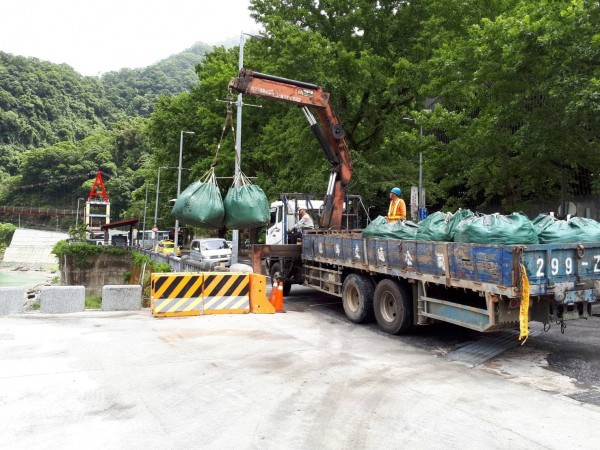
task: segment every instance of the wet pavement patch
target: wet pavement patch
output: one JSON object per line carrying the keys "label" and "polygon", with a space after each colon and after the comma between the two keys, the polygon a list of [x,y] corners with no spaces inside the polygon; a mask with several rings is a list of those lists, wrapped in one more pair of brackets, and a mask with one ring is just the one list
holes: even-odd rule
{"label": "wet pavement patch", "polygon": [[581,402],[595,405],[600,406],[600,391],[594,391],[587,391],[574,394],[568,396],[573,399]]}

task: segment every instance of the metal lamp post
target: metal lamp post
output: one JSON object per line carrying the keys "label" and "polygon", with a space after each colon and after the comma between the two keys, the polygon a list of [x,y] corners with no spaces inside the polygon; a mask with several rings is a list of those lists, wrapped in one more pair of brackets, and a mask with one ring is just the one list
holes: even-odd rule
{"label": "metal lamp post", "polygon": [[86,200],[83,198],[78,198],[77,203],[76,219],[76,223],[75,225],[76,229],[78,227],[79,209],[79,205],[81,200]]}
{"label": "metal lamp post", "polygon": [[[424,206],[422,195],[423,191],[422,180],[422,166],[423,164],[422,151],[420,148],[419,153],[419,165],[418,188],[418,193],[417,206],[419,213]],[[412,121],[416,123],[415,124],[419,125],[419,137],[420,143],[423,136],[423,129],[422,125],[418,124],[417,123],[416,119],[406,117],[402,120]]]}
{"label": "metal lamp post", "polygon": [[[237,99],[236,141],[235,175],[236,187],[239,187],[240,180],[239,176],[241,169],[241,144],[242,116],[243,98],[241,93],[239,93]],[[240,35],[238,73],[243,69],[243,59],[246,36],[252,39],[261,40],[265,38],[263,35],[244,33],[243,30]],[[239,241],[239,230],[232,230],[232,264],[238,263]]]}
{"label": "metal lamp post", "polygon": [[[147,209],[148,197],[148,184],[146,184],[145,200],[144,209],[143,227],[142,234],[142,247],[145,248],[145,244],[146,218]],[[139,241],[138,244],[139,246]]]}
{"label": "metal lamp post", "polygon": [[[178,167],[178,172],[177,195],[177,199],[180,195],[181,183],[182,160],[183,144],[183,138],[184,134],[195,135],[195,133],[191,131],[183,131],[182,129],[180,136],[179,162]],[[177,218],[175,222],[174,239],[174,255],[177,256],[178,243],[178,239],[179,221]]]}
{"label": "metal lamp post", "polygon": [[[162,166],[158,168],[156,191],[155,207],[154,214],[154,225],[157,226],[158,222],[158,205],[160,189],[160,173],[161,169],[173,169],[177,170],[178,168],[179,167]],[[182,170],[192,170],[187,168],[186,168],[182,168]],[[156,244],[156,242],[153,242],[154,247]],[[154,240],[156,241],[156,236]]]}

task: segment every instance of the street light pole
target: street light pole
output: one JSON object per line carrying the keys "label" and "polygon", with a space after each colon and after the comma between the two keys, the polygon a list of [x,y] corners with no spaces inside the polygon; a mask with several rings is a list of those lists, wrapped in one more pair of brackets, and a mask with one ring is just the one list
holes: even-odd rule
{"label": "street light pole", "polygon": [[[418,187],[417,210],[417,218],[418,218],[421,210],[424,206],[423,196],[422,175],[422,168],[423,164],[422,151],[423,150],[419,149],[419,166]],[[423,129],[422,125],[418,124],[415,118],[404,117],[403,120],[412,121],[419,126],[419,147],[421,146],[423,134]]]}
{"label": "street light pole", "polygon": [[146,184],[145,202],[144,209],[143,227],[142,234],[142,247],[145,248],[145,241],[146,221],[147,204],[148,200],[148,184]]}
{"label": "street light pole", "polygon": [[154,220],[154,225],[158,226],[157,225],[158,203],[159,194],[160,190],[160,170],[164,167],[159,167],[158,170],[157,182],[156,197],[155,203]]}
{"label": "street light pole", "polygon": [[[418,215],[420,214],[421,208],[425,206],[423,197],[422,176],[422,171],[423,161],[422,154],[422,150],[420,147],[419,156],[419,169],[418,192]],[[423,130],[422,125],[419,125],[420,130],[419,135],[419,143],[421,147],[422,142]]]}
{"label": "street light pole", "polygon": [[[181,180],[182,162],[183,142],[183,138],[184,134],[195,135],[195,133],[191,131],[183,131],[182,129],[180,136],[179,162],[178,165],[178,173],[177,194],[177,198],[179,197],[181,188]],[[174,255],[177,256],[178,243],[178,239],[179,221],[177,218],[175,222],[174,239]]]}
{"label": "street light pole", "polygon": [[77,204],[76,221],[75,228],[79,227],[78,226],[79,210],[79,202],[82,200],[84,200],[84,198],[78,198]]}
{"label": "street light pole", "polygon": [[[242,117],[243,97],[241,93],[239,93],[237,99],[236,134],[236,144],[235,173],[235,187],[240,187],[241,158],[241,146],[242,138],[241,134],[242,126]],[[238,74],[243,68],[244,48],[247,35],[251,39],[263,40],[265,36],[246,33],[242,31],[240,35],[238,68]],[[232,230],[232,256],[231,263],[234,264],[238,262],[239,244],[239,230]]]}

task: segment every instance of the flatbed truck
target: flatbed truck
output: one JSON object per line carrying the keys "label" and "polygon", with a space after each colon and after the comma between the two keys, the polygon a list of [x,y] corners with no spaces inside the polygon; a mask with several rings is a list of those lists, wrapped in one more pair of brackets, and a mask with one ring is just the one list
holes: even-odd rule
{"label": "flatbed truck", "polygon": [[[483,332],[520,327],[522,337],[526,332],[529,321],[539,321],[547,327],[558,322],[563,332],[568,320],[587,319],[600,295],[600,242],[564,244],[500,245],[391,239],[364,238],[359,229],[344,229],[347,188],[353,172],[350,154],[345,139],[345,131],[329,102],[330,95],[317,85],[241,69],[238,77],[230,80],[229,89],[263,98],[295,104],[302,109],[316,138],[332,166],[328,188],[323,200],[318,229],[305,231],[299,236],[282,236],[281,244],[255,245],[252,251],[253,270],[261,272],[264,259],[270,275],[284,282],[284,294],[288,294],[293,284],[302,284],[341,298],[346,315],[352,322],[361,323],[374,317],[382,331],[394,334],[407,332],[415,326],[443,321]],[[283,201],[285,214],[294,214],[294,210]],[[316,109],[319,124],[308,109]],[[285,225],[289,219],[279,217]]]}

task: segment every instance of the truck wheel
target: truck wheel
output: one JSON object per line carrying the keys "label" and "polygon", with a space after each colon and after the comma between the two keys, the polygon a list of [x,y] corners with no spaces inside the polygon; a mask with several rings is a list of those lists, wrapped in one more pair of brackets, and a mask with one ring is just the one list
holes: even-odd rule
{"label": "truck wheel", "polygon": [[[272,279],[278,274],[281,276],[285,275],[281,272],[281,265],[278,261],[277,263],[272,263],[271,266],[270,271],[270,275]],[[291,283],[287,282],[284,282],[283,287],[283,293],[284,297],[289,295],[289,294],[291,290]]]}
{"label": "truck wheel", "polygon": [[413,327],[413,304],[411,296],[406,284],[390,279],[383,279],[377,284],[374,294],[374,311],[376,320],[380,328],[387,333],[392,334],[398,334],[407,332]]}
{"label": "truck wheel", "polygon": [[355,323],[363,323],[373,319],[373,302],[374,286],[370,278],[366,276],[357,274],[350,274],[344,281],[342,289],[342,300],[345,313],[349,320]]}

